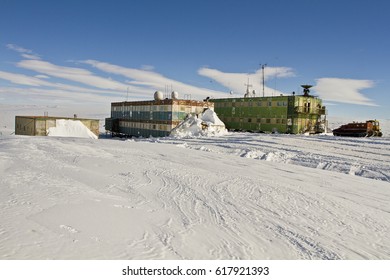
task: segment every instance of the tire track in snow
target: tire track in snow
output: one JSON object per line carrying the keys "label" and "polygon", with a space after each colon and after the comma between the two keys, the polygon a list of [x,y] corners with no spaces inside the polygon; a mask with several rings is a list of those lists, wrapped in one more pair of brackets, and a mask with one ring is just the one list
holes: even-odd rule
{"label": "tire track in snow", "polygon": [[242,157],[299,165],[312,168],[316,168],[390,182],[390,167],[387,162],[390,162],[390,142],[387,138],[377,139],[365,138],[363,139],[345,138],[326,136],[277,135],[277,136],[262,134],[238,133],[216,138],[210,138],[162,139],[157,140],[160,143],[173,144],[186,148],[205,151],[215,153],[233,154]]}

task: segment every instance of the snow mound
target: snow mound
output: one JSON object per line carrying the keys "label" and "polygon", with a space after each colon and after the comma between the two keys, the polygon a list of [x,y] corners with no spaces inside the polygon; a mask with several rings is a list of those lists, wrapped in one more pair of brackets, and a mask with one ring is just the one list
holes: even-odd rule
{"label": "snow mound", "polygon": [[212,109],[208,109],[198,116],[192,115],[189,116],[175,128],[172,130],[170,135],[179,138],[183,137],[202,136],[218,136],[225,135],[227,132],[225,125],[218,117],[216,113]]}
{"label": "snow mound", "polygon": [[50,127],[48,130],[48,136],[73,137],[86,138],[97,139],[98,137],[85,126],[81,121],[77,120],[71,120],[59,119],[57,120],[56,121],[56,127]]}

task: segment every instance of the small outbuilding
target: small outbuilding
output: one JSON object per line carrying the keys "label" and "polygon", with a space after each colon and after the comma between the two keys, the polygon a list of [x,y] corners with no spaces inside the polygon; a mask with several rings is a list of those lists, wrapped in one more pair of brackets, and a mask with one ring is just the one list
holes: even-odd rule
{"label": "small outbuilding", "polygon": [[94,134],[98,137],[99,135],[99,120],[95,119],[73,118],[64,117],[42,116],[15,116],[15,135],[42,136],[47,136],[50,128],[56,127],[58,120],[68,120],[79,121]]}

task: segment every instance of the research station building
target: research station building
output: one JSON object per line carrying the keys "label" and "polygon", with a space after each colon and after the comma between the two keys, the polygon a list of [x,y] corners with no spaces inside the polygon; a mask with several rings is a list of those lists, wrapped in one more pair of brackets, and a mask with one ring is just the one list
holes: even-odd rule
{"label": "research station building", "polygon": [[302,85],[303,89],[303,94],[299,95],[289,95],[257,97],[247,89],[247,93],[241,98],[233,98],[211,99],[214,104],[214,110],[218,116],[225,124],[228,130],[263,132],[300,134],[303,133],[320,133],[325,132],[327,126],[326,115],[326,108],[322,105],[322,101],[320,98],[310,95],[310,85]]}
{"label": "research station building", "polygon": [[114,136],[125,137],[161,137],[168,136],[173,128],[179,124],[190,114],[199,114],[208,108],[214,109],[214,103],[207,101],[200,101],[185,99],[179,99],[177,91],[172,92],[170,97],[164,98],[164,94],[157,90],[154,95],[154,100],[144,101],[131,101],[115,102],[111,103],[111,117],[105,119],[105,129]]}

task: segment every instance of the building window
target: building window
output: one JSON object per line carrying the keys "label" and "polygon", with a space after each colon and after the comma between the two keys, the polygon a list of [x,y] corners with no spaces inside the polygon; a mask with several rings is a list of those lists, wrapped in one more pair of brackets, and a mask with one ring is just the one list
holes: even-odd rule
{"label": "building window", "polygon": [[269,118],[267,118],[266,121],[266,123],[269,123],[267,124],[271,123],[271,119]]}
{"label": "building window", "polygon": [[268,106],[271,107],[272,105],[272,101],[268,101]]}
{"label": "building window", "polygon": [[250,118],[248,118],[248,123],[251,123],[252,121],[252,119]]}

